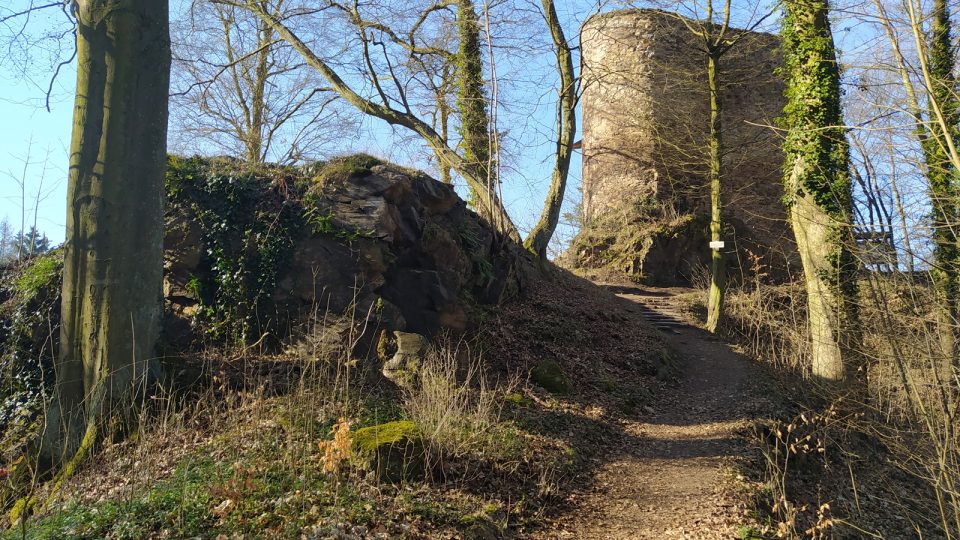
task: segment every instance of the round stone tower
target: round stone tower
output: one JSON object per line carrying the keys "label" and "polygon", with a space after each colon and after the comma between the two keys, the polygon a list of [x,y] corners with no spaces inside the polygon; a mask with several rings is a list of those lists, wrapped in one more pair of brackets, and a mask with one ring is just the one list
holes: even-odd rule
{"label": "round stone tower", "polygon": [[[601,14],[586,21],[581,31],[583,85],[583,139],[582,216],[585,227],[567,254],[576,266],[613,269],[658,284],[689,283],[709,260],[707,227],[709,222],[709,89],[706,76],[707,60],[702,44],[685,22],[696,28],[697,22],[658,10],[624,10]],[[725,173],[722,180],[726,227],[725,235],[731,276],[748,272],[753,264],[749,253],[756,255],[762,272],[778,277],[788,271],[797,256],[782,201],[782,156],[773,123],[784,107],[783,83],[774,73],[780,62],[777,36],[748,32],[721,58],[720,71]],[[732,29],[728,35],[735,36],[744,32]]]}

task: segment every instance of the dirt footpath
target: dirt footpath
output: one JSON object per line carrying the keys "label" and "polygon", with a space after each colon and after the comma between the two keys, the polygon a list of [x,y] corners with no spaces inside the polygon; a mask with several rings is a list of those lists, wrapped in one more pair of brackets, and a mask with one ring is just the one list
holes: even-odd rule
{"label": "dirt footpath", "polygon": [[661,330],[678,357],[680,377],[679,385],[656,396],[646,414],[624,426],[627,434],[641,441],[630,448],[611,449],[617,456],[602,465],[588,490],[575,494],[570,509],[533,538],[610,539],[711,539],[736,538],[737,528],[751,522],[745,508],[730,493],[731,476],[735,475],[734,461],[753,452],[748,436],[755,422],[769,406],[764,376],[756,366],[704,331],[685,324],[677,314],[677,303],[670,291],[617,288],[620,297],[639,303],[640,313]]}

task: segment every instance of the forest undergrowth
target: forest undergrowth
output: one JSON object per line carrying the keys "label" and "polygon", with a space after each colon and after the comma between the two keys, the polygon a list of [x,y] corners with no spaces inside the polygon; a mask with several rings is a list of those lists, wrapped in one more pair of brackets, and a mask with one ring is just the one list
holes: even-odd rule
{"label": "forest undergrowth", "polygon": [[563,497],[589,480],[606,443],[620,428],[618,419],[638,414],[670,376],[668,354],[653,332],[612,296],[573,276],[559,274],[534,286],[529,296],[488,313],[477,331],[468,336],[440,336],[423,360],[416,385],[399,387],[379,374],[379,362],[364,360],[358,349],[371,346],[363,320],[336,320],[320,310],[284,351],[206,347],[187,359],[166,365],[167,378],[145,399],[145,411],[128,437],[107,441],[61,485],[52,487],[31,462],[18,457],[3,462],[5,538],[152,538],[257,536],[323,538],[494,538],[534,529],[544,515],[562,510]]}
{"label": "forest undergrowth", "polygon": [[[450,537],[472,530],[499,530],[519,514],[528,514],[538,492],[551,492],[550,482],[571,465],[568,450],[556,441],[521,430],[511,418],[526,398],[515,392],[516,383],[492,384],[478,368],[479,356],[470,356],[465,343],[443,345],[429,354],[422,367],[423,384],[409,391],[379,384],[350,356],[351,342],[336,352],[319,349],[331,341],[319,325],[308,355],[284,354],[263,355],[209,350],[180,376],[198,377],[188,392],[158,390],[152,396],[131,439],[109,443],[55,494],[37,478],[18,496],[46,502],[38,519],[23,519],[14,506],[7,538],[166,538],[244,534],[280,537]],[[30,476],[29,464],[20,460],[9,469],[10,478]]]}
{"label": "forest undergrowth", "polygon": [[[943,347],[933,292],[928,281],[903,274],[864,273],[861,279],[859,300],[861,344],[857,377],[864,384],[843,390],[823,387],[810,378],[804,284],[770,285],[757,280],[730,291],[722,334],[748,355],[772,367],[792,405],[792,413],[758,430],[757,436],[766,463],[764,505],[778,537],[797,538],[957,538],[960,533],[960,500],[955,489],[960,478],[960,441],[954,428],[957,398],[956,371]],[[702,290],[685,298],[690,315],[702,321],[705,314]]]}

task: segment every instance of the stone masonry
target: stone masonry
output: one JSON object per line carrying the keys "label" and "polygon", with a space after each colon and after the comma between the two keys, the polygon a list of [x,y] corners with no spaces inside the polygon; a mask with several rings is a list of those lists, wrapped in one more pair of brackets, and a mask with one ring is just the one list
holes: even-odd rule
{"label": "stone masonry", "polygon": [[[703,48],[685,22],[695,27],[697,23],[670,13],[653,10],[622,10],[594,16],[582,27],[583,75],[583,231],[569,253],[578,267],[609,268],[660,284],[686,283],[708,263],[709,184],[708,177],[709,94],[706,77],[707,60]],[[780,276],[793,267],[796,255],[782,199],[782,155],[774,122],[785,102],[783,81],[774,74],[780,63],[777,36],[749,32],[722,58],[720,75],[724,143],[727,150],[723,183],[728,258],[733,277],[750,268],[747,250],[762,257],[765,273]],[[733,28],[728,35],[735,36],[744,32]]]}

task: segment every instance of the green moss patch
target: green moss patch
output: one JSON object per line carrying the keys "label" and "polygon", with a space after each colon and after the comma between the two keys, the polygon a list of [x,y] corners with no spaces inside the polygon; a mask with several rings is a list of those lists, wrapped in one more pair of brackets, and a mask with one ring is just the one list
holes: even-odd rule
{"label": "green moss patch", "polygon": [[356,461],[360,466],[375,471],[379,477],[392,482],[424,476],[424,447],[419,428],[414,422],[407,420],[399,420],[360,429],[350,434]]}
{"label": "green moss patch", "polygon": [[370,175],[373,167],[384,164],[383,161],[367,154],[362,153],[358,154],[335,158],[324,164],[317,173],[315,181],[322,184],[332,181],[345,180],[357,177],[364,177]]}
{"label": "green moss patch", "polygon": [[21,301],[30,301],[44,290],[59,282],[63,266],[63,251],[58,249],[32,259],[29,263],[15,279],[13,286],[14,292],[20,297]]}
{"label": "green moss patch", "polygon": [[570,387],[568,379],[561,366],[556,361],[550,360],[543,360],[532,369],[531,374],[531,380],[535,383],[551,393],[562,394],[569,393]]}

